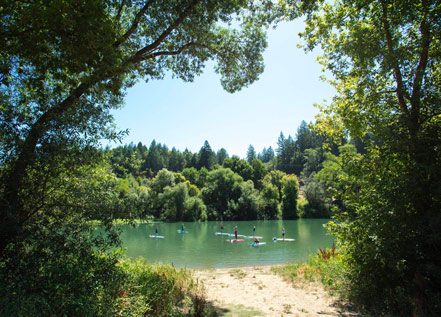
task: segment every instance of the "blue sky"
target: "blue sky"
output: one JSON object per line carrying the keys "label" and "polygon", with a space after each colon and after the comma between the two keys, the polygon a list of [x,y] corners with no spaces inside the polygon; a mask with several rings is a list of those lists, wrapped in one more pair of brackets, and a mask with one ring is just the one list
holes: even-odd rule
{"label": "blue sky", "polygon": [[321,67],[316,61],[317,53],[306,53],[295,45],[301,42],[297,34],[303,30],[303,21],[297,21],[280,24],[276,30],[271,29],[268,34],[268,47],[264,54],[265,70],[258,81],[234,94],[227,93],[222,89],[218,76],[208,64],[203,74],[190,83],[168,77],[159,81],[141,82],[128,90],[124,108],[113,112],[118,129],[129,129],[129,134],[122,143],[139,142],[149,145],[153,139],[168,146],[183,150],[187,148],[192,151],[198,151],[207,139],[214,150],[224,147],[230,155],[245,156],[248,147],[251,143],[257,151],[269,146],[275,148],[277,139],[281,131],[286,135],[290,134],[294,137],[301,120],[312,121],[317,111],[313,104],[331,100],[334,91],[330,85],[320,80]]}

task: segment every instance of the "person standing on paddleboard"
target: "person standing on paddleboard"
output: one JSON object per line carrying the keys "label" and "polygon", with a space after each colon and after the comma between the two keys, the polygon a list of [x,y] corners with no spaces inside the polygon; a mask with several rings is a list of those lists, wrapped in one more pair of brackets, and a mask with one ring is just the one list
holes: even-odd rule
{"label": "person standing on paddleboard", "polygon": [[286,232],[284,226],[282,229],[282,239],[285,240],[285,234]]}
{"label": "person standing on paddleboard", "polygon": [[238,235],[237,224],[234,228],[234,234],[236,241],[238,239]]}
{"label": "person standing on paddleboard", "polygon": [[155,235],[158,235],[158,227],[155,227]]}

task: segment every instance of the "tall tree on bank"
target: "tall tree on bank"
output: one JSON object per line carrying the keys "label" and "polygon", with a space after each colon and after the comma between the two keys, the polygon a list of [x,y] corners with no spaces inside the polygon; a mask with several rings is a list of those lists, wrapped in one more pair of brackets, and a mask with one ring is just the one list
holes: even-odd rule
{"label": "tall tree on bank", "polygon": [[251,164],[253,160],[257,158],[256,156],[256,152],[253,146],[251,145],[250,144],[247,151],[246,158],[248,163]]}
{"label": "tall tree on bank", "polygon": [[[41,185],[49,170],[56,174],[61,169],[80,163],[82,155],[103,138],[117,139],[118,135],[112,130],[110,110],[121,105],[124,90],[134,84],[137,79],[161,79],[167,71],[188,82],[201,73],[206,60],[215,60],[215,71],[220,74],[223,87],[232,93],[256,80],[263,69],[262,53],[267,41],[262,26],[266,24],[258,7],[243,1],[211,1],[191,0],[151,1],[98,1],[74,2],[54,1],[32,2],[9,1],[2,3],[0,31],[1,60],[0,81],[1,102],[0,127],[1,196],[0,203],[0,257],[8,243],[25,234],[25,225],[38,213],[53,207],[45,204],[45,193]],[[74,151],[75,160],[62,159]],[[37,204],[28,204],[29,200],[42,202]],[[230,23],[233,16],[238,19],[234,24]],[[266,3],[261,3],[262,8],[266,11]]]}
{"label": "tall tree on bank", "polygon": [[[357,180],[358,186],[351,185],[343,194],[345,203],[355,214],[339,213],[336,223],[331,227],[339,243],[348,266],[352,298],[370,308],[383,309],[393,314],[422,316],[440,314],[441,282],[441,212],[440,190],[441,186],[441,62],[441,8],[438,0],[410,1],[372,0],[367,1],[337,1],[332,5],[324,1],[311,2],[308,8],[307,25],[303,36],[306,41],[306,49],[310,50],[319,45],[324,53],[323,64],[332,75],[337,94],[330,106],[324,109],[318,121],[318,127],[338,139],[348,130],[352,138],[357,137],[368,145],[364,158],[348,166],[348,175]],[[295,13],[300,8],[305,9],[303,2],[289,1]]]}
{"label": "tall tree on bank", "polygon": [[297,203],[299,190],[299,183],[297,177],[294,175],[287,175],[282,178],[282,219],[298,219],[297,207]]}
{"label": "tall tree on bank", "polygon": [[199,152],[199,156],[198,167],[200,169],[204,167],[208,169],[212,169],[216,162],[216,156],[214,152],[208,142],[209,141],[205,141],[203,146],[202,147]]}

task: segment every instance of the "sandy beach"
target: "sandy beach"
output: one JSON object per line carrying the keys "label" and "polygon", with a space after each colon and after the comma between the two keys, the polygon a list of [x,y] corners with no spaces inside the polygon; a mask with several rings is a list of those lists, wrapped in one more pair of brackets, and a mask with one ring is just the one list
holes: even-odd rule
{"label": "sandy beach", "polygon": [[197,279],[204,284],[207,298],[219,311],[221,316],[313,316],[354,316],[354,314],[344,310],[338,304],[338,299],[329,295],[320,284],[310,283],[293,286],[271,271],[271,267],[249,267],[218,269],[195,270],[194,274]]}

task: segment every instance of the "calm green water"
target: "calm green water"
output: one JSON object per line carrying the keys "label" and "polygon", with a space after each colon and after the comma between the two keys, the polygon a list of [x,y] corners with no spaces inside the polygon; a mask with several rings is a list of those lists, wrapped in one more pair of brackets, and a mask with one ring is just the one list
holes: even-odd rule
{"label": "calm green water", "polygon": [[[158,262],[172,264],[178,267],[201,268],[215,268],[278,264],[296,261],[305,261],[310,253],[314,253],[320,248],[332,246],[333,238],[328,236],[323,226],[328,220],[320,219],[302,219],[290,221],[256,221],[224,222],[224,232],[233,233],[233,226],[237,224],[239,234],[252,235],[252,227],[256,225],[256,235],[264,237],[260,241],[265,241],[266,245],[255,247],[251,246],[251,240],[245,239],[245,242],[237,243],[230,243],[225,240],[230,237],[214,235],[220,231],[220,223],[216,222],[193,223],[184,223],[187,234],[181,234],[176,231],[181,227],[181,223],[142,224],[134,228],[128,225],[123,225],[121,237],[123,242],[123,246],[127,251],[129,257],[143,257],[149,262],[154,263]],[[286,238],[294,238],[295,242],[272,242],[273,237],[281,237],[282,227],[286,229]],[[159,235],[165,236],[164,240],[149,238],[149,234],[154,234],[155,225],[159,227]]]}

